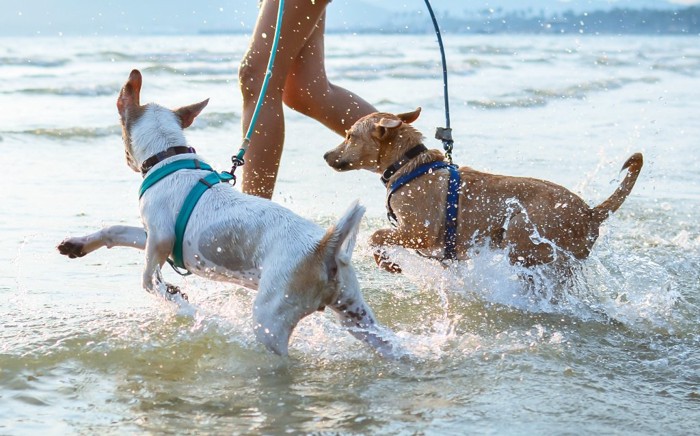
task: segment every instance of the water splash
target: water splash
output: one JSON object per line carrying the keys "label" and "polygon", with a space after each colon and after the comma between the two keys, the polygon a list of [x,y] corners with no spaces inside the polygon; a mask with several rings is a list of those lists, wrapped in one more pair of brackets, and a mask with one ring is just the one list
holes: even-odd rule
{"label": "water splash", "polygon": [[565,273],[547,265],[528,268],[510,264],[507,251],[480,247],[472,251],[470,260],[451,263],[446,267],[437,261],[423,258],[401,248],[392,249],[388,254],[401,265],[406,276],[423,291],[459,295],[471,301],[500,305],[529,313],[559,314],[586,321],[617,322],[635,330],[673,332],[687,320],[680,319],[675,309],[682,299],[675,283],[668,271],[651,260],[625,252],[624,256],[602,256],[594,254],[585,261],[572,261],[572,267]]}

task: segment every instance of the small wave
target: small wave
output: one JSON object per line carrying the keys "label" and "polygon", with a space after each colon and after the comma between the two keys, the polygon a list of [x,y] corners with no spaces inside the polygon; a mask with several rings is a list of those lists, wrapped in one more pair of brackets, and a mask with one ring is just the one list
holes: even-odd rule
{"label": "small wave", "polygon": [[592,64],[609,67],[619,67],[632,66],[637,64],[630,61],[625,60],[618,58],[611,57],[607,55],[597,56],[592,59]]}
{"label": "small wave", "polygon": [[198,50],[194,52],[175,51],[171,52],[139,52],[129,53],[111,50],[94,53],[93,52],[78,54],[80,58],[93,59],[110,62],[115,61],[137,63],[139,64],[152,62],[161,63],[169,63],[188,62],[186,63],[201,62],[210,64],[221,63],[228,63],[237,62],[230,52],[212,52],[204,50]]}
{"label": "small wave", "polygon": [[121,128],[115,125],[108,127],[81,127],[59,128],[40,128],[27,130],[23,131],[9,132],[10,133],[34,136],[50,139],[79,139],[86,140],[116,135],[121,135]]}
{"label": "small wave", "polygon": [[190,129],[198,130],[208,128],[223,127],[235,122],[235,123],[239,123],[241,119],[239,114],[232,112],[211,112],[209,113],[204,113],[197,117],[197,122],[190,127]]}
{"label": "small wave", "polygon": [[638,83],[645,83],[650,84],[657,83],[660,79],[651,77],[645,77],[643,78],[617,78],[597,81],[593,81],[553,90],[543,89],[526,89],[525,92],[530,94],[547,98],[553,98],[566,99],[571,98],[580,99],[584,98],[591,92],[607,91],[621,88],[627,85]]}
{"label": "small wave", "polygon": [[326,54],[325,59],[336,59],[349,60],[362,58],[364,59],[368,58],[383,59],[396,59],[403,58],[405,55],[397,51],[382,51],[362,50],[346,50],[334,49],[333,51]]}
{"label": "small wave", "polygon": [[537,58],[527,58],[522,60],[523,63],[534,64],[552,64],[552,60],[549,58],[539,57],[535,57]]}
{"label": "small wave", "polygon": [[217,67],[193,66],[174,66],[167,64],[156,64],[143,68],[143,72],[147,74],[163,75],[192,76],[229,76],[234,79],[237,71],[233,65],[229,65]]}
{"label": "small wave", "polygon": [[640,83],[645,83],[650,84],[657,83],[660,79],[653,77],[644,77],[640,78],[619,78],[587,82],[557,89],[543,89],[529,88],[522,90],[522,96],[504,95],[502,99],[471,100],[466,102],[469,106],[486,109],[502,109],[539,107],[547,105],[551,101],[555,100],[578,99],[584,99],[590,94],[594,92],[603,92],[622,88],[628,85]]}
{"label": "small wave", "polygon": [[142,73],[149,75],[154,74],[152,75],[164,74],[181,75],[182,73],[176,68],[169,65],[163,64],[152,65],[141,69]]}
{"label": "small wave", "polygon": [[528,97],[530,98],[525,98],[509,100],[469,100],[465,103],[471,107],[486,109],[499,109],[522,108],[527,108],[544,106],[548,103],[546,99],[542,98]]}
{"label": "small wave", "polygon": [[376,106],[379,107],[383,107],[394,106],[400,104],[400,102],[387,98],[383,98],[375,102]]}
{"label": "small wave", "polygon": [[[48,139],[71,140],[69,139],[86,140],[121,135],[121,128],[117,124],[112,126],[96,127],[79,127],[57,128],[43,128],[29,129],[21,131],[7,131],[6,134],[27,135]],[[240,122],[240,115],[233,112],[214,112],[200,115],[197,119],[197,122],[189,129],[196,130],[210,128],[224,127],[232,123],[236,123]]]}
{"label": "small wave", "polygon": [[39,58],[17,57],[0,57],[0,65],[9,66],[33,66],[47,68],[53,68],[65,66],[71,62],[69,59],[61,59]]}
{"label": "small wave", "polygon": [[80,58],[97,59],[110,62],[117,61],[134,61],[138,59],[142,55],[138,54],[134,54],[126,53],[115,51],[101,51],[97,52],[81,53],[76,56]]}
{"label": "small wave", "polygon": [[504,63],[498,63],[476,58],[468,58],[461,60],[461,64],[455,67],[450,66],[453,64],[448,65],[449,74],[466,75],[474,74],[475,71],[480,70],[494,69],[503,70],[513,70],[514,66]]}
{"label": "small wave", "polygon": [[505,56],[512,56],[515,54],[532,50],[528,47],[514,47],[510,46],[506,47],[491,45],[466,45],[464,46],[458,46],[457,51],[462,54],[494,55]]}
{"label": "small wave", "polygon": [[[413,60],[413,61],[379,64],[362,64],[346,65],[338,68],[338,70],[333,72],[333,77],[337,79],[361,80],[363,81],[376,80],[390,78],[394,80],[409,79],[425,79],[432,80],[441,75],[441,66],[433,61],[421,61]],[[475,69],[468,65],[461,65],[455,66],[448,66],[448,71],[451,76],[466,76],[473,75]]]}
{"label": "small wave", "polygon": [[70,86],[58,88],[27,88],[4,92],[7,93],[11,93],[31,95],[53,95],[68,96],[89,97],[93,97],[115,95],[118,93],[120,87],[117,85],[95,85],[97,86],[81,87],[72,87]]}
{"label": "small wave", "polygon": [[690,77],[696,77],[700,72],[700,59],[695,59],[685,58],[683,62],[679,62],[675,59],[665,62],[658,62],[651,65],[651,70],[662,71],[666,71],[675,73]]}

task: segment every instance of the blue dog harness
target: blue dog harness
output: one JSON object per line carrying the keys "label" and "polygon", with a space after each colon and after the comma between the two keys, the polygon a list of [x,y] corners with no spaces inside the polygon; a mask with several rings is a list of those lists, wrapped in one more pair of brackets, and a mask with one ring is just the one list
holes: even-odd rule
{"label": "blue dog harness", "polygon": [[444,255],[444,259],[451,260],[456,258],[457,215],[458,211],[459,197],[460,177],[456,166],[443,161],[436,161],[421,165],[409,173],[398,178],[389,188],[386,201],[387,211],[387,215],[392,225],[397,226],[397,218],[390,205],[391,197],[395,191],[407,184],[411,181],[429,172],[441,169],[448,169],[450,174],[446,199],[445,227],[444,238],[445,244]]}
{"label": "blue dog harness", "polygon": [[185,199],[183,205],[178,214],[175,226],[175,243],[173,248],[171,265],[178,268],[186,270],[183,259],[183,247],[184,233],[193,210],[201,197],[208,189],[221,182],[229,182],[233,177],[227,173],[219,173],[215,171],[207,164],[194,159],[187,159],[185,160],[179,160],[165,165],[152,172],[146,176],[140,187],[139,194],[139,199],[151,187],[166,177],[175,172],[182,170],[201,170],[210,171],[211,173],[205,177],[200,179],[191,190]]}

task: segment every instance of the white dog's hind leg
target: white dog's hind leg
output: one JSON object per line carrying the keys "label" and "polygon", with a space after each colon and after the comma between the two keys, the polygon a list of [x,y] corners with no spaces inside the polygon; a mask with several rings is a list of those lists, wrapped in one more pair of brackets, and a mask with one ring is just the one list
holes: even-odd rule
{"label": "white dog's hind leg", "polygon": [[376,323],[375,318],[371,310],[364,300],[359,292],[346,292],[338,300],[329,306],[337,315],[340,322],[354,337],[365,342],[377,351],[383,358],[398,359],[404,353],[400,351],[400,347],[398,343],[394,343],[388,339],[394,336],[392,332]]}
{"label": "white dog's hind leg", "polygon": [[82,257],[102,247],[112,248],[117,246],[130,247],[136,248],[141,250],[145,249],[147,236],[144,228],[130,226],[116,225],[101,229],[101,230],[85,236],[68,238],[61,242],[57,247],[60,253],[71,258]]}

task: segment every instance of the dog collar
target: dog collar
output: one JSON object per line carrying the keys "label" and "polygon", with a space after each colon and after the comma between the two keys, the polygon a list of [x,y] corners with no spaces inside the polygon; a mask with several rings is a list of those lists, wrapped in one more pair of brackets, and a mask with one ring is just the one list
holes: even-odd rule
{"label": "dog collar", "polygon": [[181,154],[197,153],[193,147],[183,146],[175,146],[169,148],[150,157],[144,161],[141,167],[141,172],[144,177],[149,170],[154,166],[167,158]]}
{"label": "dog collar", "polygon": [[384,185],[387,185],[390,178],[401,168],[412,159],[422,153],[428,150],[423,144],[418,144],[406,152],[403,157],[388,167],[384,172],[381,179]]}

